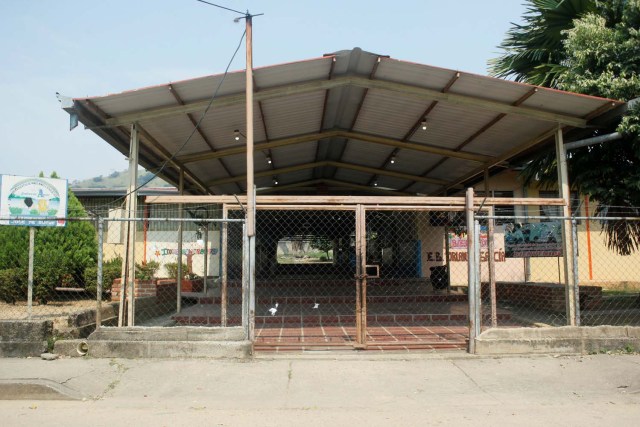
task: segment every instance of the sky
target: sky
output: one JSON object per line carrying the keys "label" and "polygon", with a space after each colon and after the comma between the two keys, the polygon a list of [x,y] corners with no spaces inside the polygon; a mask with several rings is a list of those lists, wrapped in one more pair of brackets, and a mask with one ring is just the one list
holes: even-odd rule
{"label": "sky", "polygon": [[[53,171],[70,181],[104,175],[128,168],[124,156],[83,126],[69,132],[69,115],[60,108],[55,92],[72,97],[96,96],[223,72],[244,30],[244,24],[233,22],[237,14],[192,0],[0,0],[0,165],[0,174],[32,176],[43,170],[47,176]],[[486,75],[488,60],[499,55],[498,46],[513,22],[520,22],[525,9],[522,0],[397,0],[393,1],[365,0],[282,0],[260,1],[210,0],[219,5],[254,14],[265,13],[253,20],[254,66],[258,67],[318,57],[324,54],[359,47],[364,50],[398,59]],[[242,49],[231,67],[231,71],[245,69]]]}

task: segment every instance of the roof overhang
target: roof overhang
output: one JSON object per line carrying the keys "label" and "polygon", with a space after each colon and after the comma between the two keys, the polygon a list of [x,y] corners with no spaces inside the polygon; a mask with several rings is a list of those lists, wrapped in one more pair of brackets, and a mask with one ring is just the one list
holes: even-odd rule
{"label": "roof overhang", "polygon": [[[599,118],[625,104],[618,101],[582,95],[392,59],[356,48],[309,60],[254,69],[255,182],[259,192],[311,194],[419,194],[436,195],[458,190],[490,168],[507,166],[511,159],[548,143],[559,126],[565,131],[597,125]],[[234,139],[234,129],[245,130],[245,81],[244,70],[223,75],[209,76],[105,96],[75,99],[64,108],[94,132],[125,155],[129,152],[130,128],[134,122],[141,133],[139,163],[152,172],[167,164],[158,175],[171,183],[177,184],[180,170],[185,173],[185,192],[193,194],[240,194],[246,192],[245,144]],[[196,125],[210,102],[212,107],[194,132]],[[211,101],[211,96],[219,85],[218,96]],[[425,119],[427,130],[420,125]]]}

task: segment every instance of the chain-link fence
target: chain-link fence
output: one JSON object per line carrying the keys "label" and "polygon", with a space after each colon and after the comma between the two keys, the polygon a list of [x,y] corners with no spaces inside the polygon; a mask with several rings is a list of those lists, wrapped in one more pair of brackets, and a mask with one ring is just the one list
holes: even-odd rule
{"label": "chain-link fence", "polygon": [[[146,218],[124,219],[118,211],[107,218],[69,218],[65,227],[40,228],[0,225],[0,320],[54,319],[56,334],[89,334],[97,324],[104,326],[229,326],[242,324],[243,285],[243,219],[223,220],[219,206],[202,206],[185,208],[181,213],[176,205],[157,205]],[[29,277],[29,258],[30,236],[33,235],[32,278]],[[135,240],[129,245],[128,232],[135,229]]]}
{"label": "chain-link fence", "polygon": [[[0,320],[53,320],[55,330],[62,334],[72,333],[80,328],[94,324],[96,303],[96,271],[98,248],[94,225],[96,220],[88,218],[70,218],[52,221],[35,218],[31,218],[27,221],[13,218],[1,220],[0,231]],[[17,225],[27,223],[31,226]]]}
{"label": "chain-link fence", "polygon": [[[373,348],[380,345],[386,348],[422,345],[464,345],[466,338],[467,305],[466,286],[466,258],[461,255],[463,248],[456,248],[456,261],[450,269],[446,261],[449,250],[447,236],[462,218],[462,211],[442,212],[425,209],[366,207],[360,217],[357,206],[310,206],[264,207],[257,210],[256,277],[256,344],[284,346],[351,346],[361,344]],[[240,210],[230,212],[230,217],[244,215]]]}
{"label": "chain-link fence", "polygon": [[576,219],[577,261],[576,267],[580,285],[580,324],[585,326],[614,325],[640,326],[640,218],[620,217],[610,217],[606,218],[584,218]]}
{"label": "chain-link fence", "polygon": [[[496,315],[493,322],[485,316],[482,323],[483,327],[500,326],[562,326],[573,323],[584,326],[609,325],[640,325],[640,254],[638,250],[638,232],[640,225],[638,218],[616,217],[590,218],[586,217],[522,216],[479,216],[480,242],[493,237],[494,253],[489,255],[485,245],[481,247],[480,262],[476,262],[481,276],[481,301],[483,312],[492,311]],[[486,234],[488,220],[498,223],[492,237]],[[492,255],[494,272],[490,274],[489,264],[482,262]],[[563,226],[567,228],[568,241],[565,249],[563,242]],[[568,254],[566,262],[563,253]]]}
{"label": "chain-link fence", "polygon": [[405,345],[451,346],[464,344],[467,337],[468,313],[466,244],[462,245],[461,227],[464,223],[464,212],[454,210],[440,211],[430,208],[372,207],[366,209],[365,221],[366,231],[367,297],[367,333],[369,345]]}

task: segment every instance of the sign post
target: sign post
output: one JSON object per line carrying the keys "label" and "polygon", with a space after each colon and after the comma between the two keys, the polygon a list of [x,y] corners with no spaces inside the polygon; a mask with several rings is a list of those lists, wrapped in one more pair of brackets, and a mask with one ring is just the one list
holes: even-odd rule
{"label": "sign post", "polygon": [[61,179],[28,177],[9,175],[0,175],[0,225],[19,226],[29,226],[29,249],[27,303],[29,319],[32,315],[33,295],[33,278],[35,243],[35,227],[62,227],[66,226],[67,206],[67,181]]}

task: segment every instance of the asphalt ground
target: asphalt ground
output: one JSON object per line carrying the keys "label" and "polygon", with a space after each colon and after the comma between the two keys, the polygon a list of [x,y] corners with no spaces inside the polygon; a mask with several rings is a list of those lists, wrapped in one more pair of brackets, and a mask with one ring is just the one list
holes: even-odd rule
{"label": "asphalt ground", "polygon": [[636,426],[640,417],[640,355],[606,354],[582,356],[478,357],[459,352],[435,353],[328,353],[269,355],[245,361],[200,359],[168,360],[65,358],[49,361],[38,359],[0,359],[0,424],[4,426],[40,426],[44,425],[87,426],[359,426],[491,425],[546,426]]}

